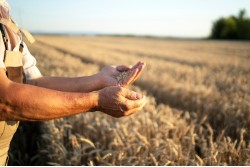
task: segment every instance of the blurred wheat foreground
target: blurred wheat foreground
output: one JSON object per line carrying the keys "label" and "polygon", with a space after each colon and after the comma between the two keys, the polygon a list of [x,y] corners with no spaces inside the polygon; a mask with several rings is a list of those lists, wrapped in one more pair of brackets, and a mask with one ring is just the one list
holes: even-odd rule
{"label": "blurred wheat foreground", "polygon": [[[38,145],[38,152],[28,159],[34,160],[46,156],[46,164],[77,165],[250,165],[250,47],[250,42],[240,42],[189,40],[166,40],[139,38],[111,37],[94,37],[36,36],[38,42],[29,49],[37,59],[39,68],[44,75],[63,76],[78,76],[95,74],[104,65],[118,64],[134,64],[139,60],[147,62],[147,67],[139,79],[131,89],[146,94],[148,98],[148,103],[142,111],[127,118],[115,119],[99,112],[82,114],[62,119],[42,123],[40,141]],[[23,159],[18,164],[25,163]]]}

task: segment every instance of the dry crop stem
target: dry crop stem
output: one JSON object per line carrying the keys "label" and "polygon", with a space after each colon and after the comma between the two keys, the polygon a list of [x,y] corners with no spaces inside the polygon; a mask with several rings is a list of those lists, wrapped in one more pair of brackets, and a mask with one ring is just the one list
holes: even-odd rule
{"label": "dry crop stem", "polygon": [[[250,52],[249,43],[245,42],[188,41],[176,40],[163,40],[128,38],[94,37],[75,37],[37,36],[38,43],[32,46],[31,50],[38,60],[38,65],[44,75],[56,75],[73,76],[90,75],[97,72],[103,65],[118,64],[133,64],[140,59],[147,63],[147,68],[133,89],[147,94],[149,102],[141,112],[130,117],[122,119],[115,119],[100,113],[89,113],[51,121],[44,123],[42,128],[43,132],[39,156],[45,156],[50,164],[75,165],[185,165],[250,165],[250,102]],[[62,63],[63,59],[68,64]]]}

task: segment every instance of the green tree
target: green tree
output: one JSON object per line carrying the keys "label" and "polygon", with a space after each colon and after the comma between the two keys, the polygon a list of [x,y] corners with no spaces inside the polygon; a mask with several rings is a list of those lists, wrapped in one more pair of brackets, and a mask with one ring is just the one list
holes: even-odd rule
{"label": "green tree", "polygon": [[247,18],[246,16],[246,12],[245,10],[241,10],[239,13],[238,20],[237,19],[238,23],[237,21],[238,27],[238,35],[239,39],[250,39],[250,18]]}
{"label": "green tree", "polygon": [[245,18],[246,14],[246,10],[245,9],[241,9],[243,10],[240,10],[238,18],[240,19],[238,20],[243,20]]}
{"label": "green tree", "polygon": [[216,21],[213,24],[212,30],[211,33],[210,38],[215,39],[230,39],[249,40],[250,38],[250,18],[247,18],[246,15],[246,10],[241,10],[238,15],[239,16],[232,16],[225,18],[220,18]]}

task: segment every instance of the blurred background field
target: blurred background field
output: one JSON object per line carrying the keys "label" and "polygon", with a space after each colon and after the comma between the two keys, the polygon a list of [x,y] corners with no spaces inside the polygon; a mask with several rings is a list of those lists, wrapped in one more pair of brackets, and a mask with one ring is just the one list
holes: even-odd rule
{"label": "blurred background field", "polygon": [[[15,158],[15,163],[20,164],[103,165],[250,165],[250,102],[250,51],[249,42],[238,42],[203,40],[165,40],[141,38],[115,37],[41,36],[36,36],[37,42],[29,48],[37,60],[38,66],[44,75],[61,76],[78,76],[95,74],[102,66],[114,64],[133,64],[140,60],[144,61],[148,64],[142,75],[131,89],[146,94],[149,101],[142,111],[128,118],[114,119],[99,112],[82,114],[63,119],[55,120],[32,125],[36,130],[28,133],[30,137],[23,138],[31,145],[26,147],[26,159],[19,153],[19,158]],[[19,149],[13,149],[13,157],[18,155]],[[27,124],[20,129],[26,132]],[[31,148],[37,148],[37,151],[30,152]]]}
{"label": "blurred background field", "polygon": [[162,0],[126,0],[122,1],[110,0],[103,1],[99,0],[86,1],[80,0],[52,0],[37,1],[29,0],[23,1],[9,0],[14,18],[21,27],[25,27],[36,35],[37,42],[33,45],[29,45],[30,52],[37,58],[37,65],[44,76],[66,76],[70,77],[96,74],[104,65],[117,65],[121,64],[132,65],[139,61],[144,61],[147,65],[142,76],[129,88],[147,95],[148,102],[141,112],[126,118],[116,119],[99,112],[82,114],[52,121],[30,123],[22,122],[11,146],[9,165],[246,165],[250,166],[250,20],[249,16],[250,6],[249,0],[228,1],[224,0],[219,1],[215,0],[206,1],[194,0],[185,1],[181,0],[172,1]]}

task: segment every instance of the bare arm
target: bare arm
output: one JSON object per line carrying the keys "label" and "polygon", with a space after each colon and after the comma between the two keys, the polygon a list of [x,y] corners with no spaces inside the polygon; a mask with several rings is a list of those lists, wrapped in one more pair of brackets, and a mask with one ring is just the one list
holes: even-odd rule
{"label": "bare arm", "polygon": [[80,113],[86,111],[90,110],[96,107],[98,103],[98,97],[97,93],[69,93],[52,90],[29,85],[15,83],[8,80],[3,70],[0,70],[0,120],[27,120],[31,121],[38,120],[48,120],[67,116]]}
{"label": "bare arm", "polygon": [[98,110],[115,117],[119,117],[129,115],[134,113],[140,110],[144,106],[146,102],[145,97],[139,97],[137,93],[128,90],[120,87],[108,87],[104,89],[97,92],[85,93],[70,93],[53,90],[30,85],[20,84],[12,82],[7,78],[3,69],[0,69],[0,120],[24,120],[29,121],[44,120],[48,120],[67,116],[76,114],[90,110]]}
{"label": "bare arm", "polygon": [[[81,77],[72,78],[66,77],[42,77],[37,79],[29,80],[27,82],[28,84],[40,87],[47,88],[55,90],[70,92],[89,92],[99,90],[105,87],[112,86],[122,85],[123,86],[127,86],[133,83],[140,75],[145,65],[145,63],[141,62],[139,62],[132,68],[123,65],[121,66],[107,66],[103,68],[100,72],[96,74],[91,76]],[[124,72],[125,71],[130,71],[130,73],[123,83],[121,83],[117,80],[117,76],[122,72]]]}
{"label": "bare arm", "polygon": [[94,74],[96,75],[81,77],[77,77],[73,78],[67,77],[51,77],[47,76],[31,80],[28,80],[27,83],[28,84],[40,87],[56,90],[60,91],[71,92],[89,92],[102,89],[104,87],[102,84],[102,82],[100,77],[98,74]]}

